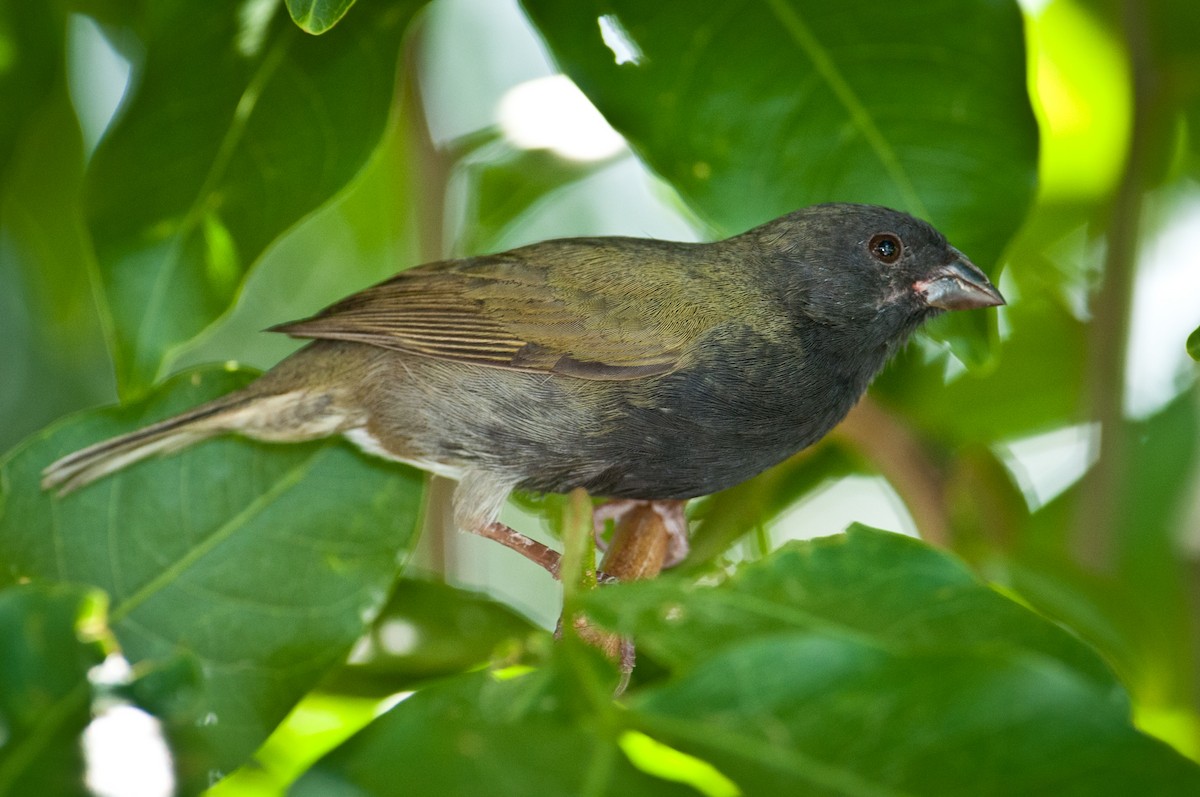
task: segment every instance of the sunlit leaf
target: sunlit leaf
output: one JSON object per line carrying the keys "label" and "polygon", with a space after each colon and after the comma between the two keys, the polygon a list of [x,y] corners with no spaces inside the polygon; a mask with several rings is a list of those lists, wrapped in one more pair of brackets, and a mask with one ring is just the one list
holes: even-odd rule
{"label": "sunlit leaf", "polygon": [[311,34],[323,34],[339,22],[356,0],[287,0],[287,7],[292,18],[300,28]]}
{"label": "sunlit leaf", "polygon": [[248,374],[211,370],[183,374],[139,405],[78,415],[28,441],[0,461],[0,580],[29,579],[95,584],[110,594],[112,628],[130,662],[171,660],[182,650],[195,658],[204,677],[190,717],[172,717],[168,731],[190,751],[182,760],[185,782],[202,782],[237,765],[257,747],[290,707],[344,656],[384,602],[397,568],[397,557],[411,542],[422,482],[412,471],[367,460],[340,444],[269,446],[232,438],[212,441],[171,457],[143,462],[61,499],[38,489],[39,471],[52,460],[83,445],[186,408],[247,382]]}
{"label": "sunlit leaf", "polygon": [[647,775],[632,766],[619,747],[619,727],[596,716],[580,700],[577,684],[552,668],[500,679],[488,672],[464,676],[427,688],[399,704],[319,762],[288,792],[296,797],[321,797],[332,794],[413,795],[483,795],[524,797],[531,792],[560,795],[695,795],[691,789]]}

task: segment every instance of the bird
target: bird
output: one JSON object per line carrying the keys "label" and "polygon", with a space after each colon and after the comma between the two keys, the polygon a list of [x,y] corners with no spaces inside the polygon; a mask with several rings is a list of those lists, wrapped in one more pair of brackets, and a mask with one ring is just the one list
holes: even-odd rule
{"label": "bird", "polygon": [[1006,302],[984,273],[929,223],[897,210],[871,205],[831,203],[805,207],[729,238],[703,244],[625,237],[588,237],[551,240],[506,251],[421,265],[343,299],[311,317],[270,328],[310,342],[247,386],[181,414],[77,451],[46,466],[41,486],[64,496],[121,468],[228,432],[267,442],[296,442],[341,435],[366,452],[458,480],[453,499],[455,523],[462,529],[492,537],[538,561],[532,541],[498,521],[500,509],[513,490],[563,494],[577,488],[609,499],[669,507],[743,482],[821,439],[850,411],[889,359],[923,323],[941,312],[998,306]]}

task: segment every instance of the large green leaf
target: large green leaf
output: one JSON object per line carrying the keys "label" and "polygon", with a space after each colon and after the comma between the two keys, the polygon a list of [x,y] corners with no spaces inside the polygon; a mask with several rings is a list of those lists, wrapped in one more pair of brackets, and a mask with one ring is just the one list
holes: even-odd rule
{"label": "large green leaf", "polygon": [[344,656],[384,602],[400,556],[411,543],[422,482],[413,471],[368,460],[337,443],[272,447],[232,438],[205,443],[176,456],[143,462],[60,500],[38,488],[39,471],[57,457],[83,445],[183,409],[246,383],[248,374],[211,370],[183,374],[139,405],[78,415],[36,436],[0,461],[0,581],[28,579],[85,583],[103,588],[111,597],[110,623],[130,662],[173,659],[182,652],[195,659],[204,677],[190,718],[169,717],[168,731],[190,752],[180,760],[184,782],[194,786],[239,764],[258,746],[290,707]]}
{"label": "large green leaf", "polygon": [[96,151],[87,176],[88,220],[95,242],[106,300],[112,309],[118,339],[118,371],[123,387],[141,389],[150,383],[172,347],[191,338],[229,308],[249,268],[273,239],[344,186],[358,171],[381,138],[391,107],[398,52],[407,23],[423,0],[369,5],[325,37],[308,37],[280,14],[264,21],[242,12],[246,3],[224,0],[197,13],[194,3],[170,0],[146,5],[135,27],[145,50],[144,66],[131,78],[135,90]]}
{"label": "large green leaf", "polygon": [[532,793],[570,797],[577,795],[673,795],[696,794],[680,785],[652,777],[634,768],[619,747],[619,729],[607,712],[595,712],[582,702],[575,681],[553,667],[514,678],[499,679],[491,673],[475,673],[425,689],[401,703],[319,762],[288,792],[296,797],[324,797],[328,795],[480,795],[524,797]]}
{"label": "large green leaf", "polygon": [[670,745],[713,764],[748,794],[985,796],[990,795],[1180,795],[1200,791],[1200,768],[1159,742],[1134,730],[1126,706],[1112,692],[1052,659],[1013,650],[976,653],[913,653],[826,630],[761,637],[706,658],[681,678],[631,702],[632,721]]}
{"label": "large green leaf", "polygon": [[451,679],[404,701],[317,764],[298,784],[295,794],[526,794],[532,781],[548,794],[669,793],[629,767],[622,754],[634,730],[694,758],[690,767],[716,767],[709,786],[729,777],[744,794],[875,795],[1184,794],[1200,789],[1200,768],[1131,725],[1128,699],[1101,659],[1069,633],[984,586],[954,559],[909,538],[856,526],[846,535],[789,546],[714,587],[678,577],[599,589],[583,600],[590,619],[634,635],[639,651],[668,666],[670,678],[642,677],[643,660],[625,706],[618,708],[607,700],[606,682],[569,638],[541,669],[516,679],[485,673]]}
{"label": "large green leaf", "polygon": [[855,525],[845,534],[786,545],[761,562],[746,565],[717,590],[668,577],[590,593],[585,603],[589,616],[600,623],[638,634],[640,648],[677,668],[686,668],[728,644],[744,644],[748,638],[796,630],[837,631],[855,639],[869,639],[892,650],[976,652],[1018,647],[1057,660],[1105,688],[1116,689],[1116,682],[1102,661],[1078,640],[986,587],[959,561],[915,539]]}
{"label": "large green leaf", "polygon": [[[673,185],[722,234],[738,232],[804,205],[828,201],[858,201],[897,207],[929,219],[984,268],[992,269],[1033,199],[1037,154],[1036,127],[1026,92],[1022,18],[1016,2],[930,0],[914,5],[874,0],[864,3],[777,0],[699,5],[681,0],[647,3],[630,0],[523,0],[523,5],[560,64],[648,164]],[[985,315],[949,317],[938,326],[970,361],[983,357],[971,327],[982,330]]]}
{"label": "large green leaf", "polygon": [[4,652],[0,659],[0,795],[79,795],[85,797],[90,794],[83,784],[84,764],[80,736],[91,719],[92,690],[87,672],[102,661],[106,652],[100,615],[104,596],[94,591],[74,586],[19,585],[0,591],[0,633]]}
{"label": "large green leaf", "polygon": [[893,795],[1180,794],[1200,789],[1200,768],[1132,727],[1128,699],[1102,660],[1070,634],[989,589],[950,557],[909,538],[856,526],[846,535],[790,545],[714,588],[674,578],[598,590],[585,599],[589,618],[633,635],[640,650],[667,664],[675,676],[668,682],[632,694],[627,723],[682,751],[710,762],[749,794]]}

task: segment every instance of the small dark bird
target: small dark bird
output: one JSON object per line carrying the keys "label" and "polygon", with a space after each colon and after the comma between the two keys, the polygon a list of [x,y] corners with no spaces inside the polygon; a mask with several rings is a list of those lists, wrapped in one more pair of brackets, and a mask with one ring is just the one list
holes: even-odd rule
{"label": "small dark bird", "polygon": [[310,318],[272,328],[311,342],[250,385],[189,412],[71,454],[45,468],[42,487],[66,493],[153,454],[168,452],[229,431],[263,441],[295,442],[341,434],[368,452],[458,479],[454,515],[459,526],[520,548],[526,539],[496,522],[509,491],[565,492],[581,487],[594,495],[637,500],[688,499],[738,484],[817,441],[847,414],[888,359],[921,323],[941,311],[997,306],[1005,301],[982,272],[930,225],[901,212],[875,206],[828,204],[804,208],[722,242],[696,244],[616,237],[554,240],[495,254],[423,265],[351,296]]}

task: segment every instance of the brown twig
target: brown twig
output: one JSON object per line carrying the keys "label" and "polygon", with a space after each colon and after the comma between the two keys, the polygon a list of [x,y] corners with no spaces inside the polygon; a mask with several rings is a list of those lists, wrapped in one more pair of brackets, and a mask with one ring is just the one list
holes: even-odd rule
{"label": "brown twig", "polygon": [[950,524],[945,503],[945,475],[918,438],[912,431],[876,402],[868,397],[862,400],[833,432],[833,436],[852,446],[873,463],[894,488],[912,515],[923,540],[946,547],[949,543]]}

